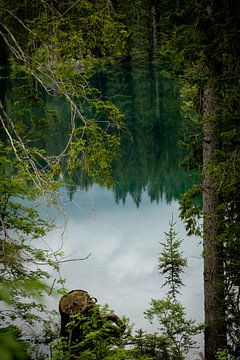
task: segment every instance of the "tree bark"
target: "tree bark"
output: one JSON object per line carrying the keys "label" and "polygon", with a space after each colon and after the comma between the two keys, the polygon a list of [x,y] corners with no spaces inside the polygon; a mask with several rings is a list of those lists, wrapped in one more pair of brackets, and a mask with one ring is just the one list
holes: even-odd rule
{"label": "tree bark", "polygon": [[205,40],[205,64],[204,75],[207,79],[204,89],[203,102],[203,238],[204,260],[204,292],[205,322],[206,326],[205,333],[205,360],[216,360],[216,352],[221,349],[226,348],[227,342],[225,317],[224,260],[224,245],[220,238],[221,232],[221,217],[219,213],[220,195],[216,185],[213,173],[214,167],[216,163],[216,152],[219,148],[220,141],[219,134],[218,101],[220,97],[218,77],[222,74],[222,69],[221,58],[216,50],[219,45],[219,25],[222,21],[223,1],[212,0],[211,2],[207,0],[202,2],[203,7],[205,14],[205,21],[203,29],[203,37]]}
{"label": "tree bark", "polygon": [[213,176],[211,172],[211,166],[213,166],[213,159],[215,151],[218,147],[217,112],[217,106],[216,102],[217,96],[217,92],[216,82],[214,82],[214,71],[207,66],[205,70],[209,78],[204,90],[203,107],[203,172],[204,176],[203,183],[203,237],[204,259],[204,282],[205,314],[205,322],[206,326],[205,333],[205,356],[206,360],[214,360],[216,355],[217,350],[226,347],[226,331],[224,301],[224,288],[223,245],[219,237],[221,229],[221,220],[218,215],[219,195],[215,185]]}

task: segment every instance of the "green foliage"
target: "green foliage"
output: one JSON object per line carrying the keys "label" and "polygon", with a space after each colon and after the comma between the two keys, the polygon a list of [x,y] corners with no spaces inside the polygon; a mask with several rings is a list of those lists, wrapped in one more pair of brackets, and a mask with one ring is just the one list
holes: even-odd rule
{"label": "green foliage", "polygon": [[[41,240],[54,225],[41,218],[37,207],[39,198],[46,199],[46,206],[56,204],[60,182],[55,180],[65,171],[66,163],[70,173],[74,170],[86,173],[95,179],[101,179],[101,183],[109,186],[111,182],[110,170],[111,162],[118,156],[119,140],[119,130],[123,123],[123,116],[115,106],[98,98],[98,91],[88,84],[95,67],[118,61],[124,54],[128,34],[108,0],[101,0],[96,2],[82,1],[69,1],[62,3],[47,3],[43,1],[1,1],[0,3],[1,27],[0,36],[5,45],[10,67],[10,75],[18,80],[13,82],[14,95],[10,100],[6,94],[0,94],[5,101],[0,114],[1,126],[4,131],[4,140],[0,145],[0,236],[0,252],[2,265],[0,271],[1,298],[4,308],[0,314],[1,326],[17,322],[20,327],[29,326],[36,326],[47,329],[50,316],[48,308],[40,302],[43,296],[53,291],[45,284],[50,277],[49,272],[44,271],[42,266],[47,265],[58,271],[60,254],[51,252],[39,246]],[[0,353],[10,357],[18,347],[18,341],[12,336],[7,334],[1,338],[6,342],[1,344]],[[51,146],[47,146],[48,135],[56,136],[55,129],[65,134],[64,141],[56,153],[51,152]],[[55,106],[46,106],[46,94],[61,97],[68,106],[69,111],[61,115],[61,109]],[[68,126],[61,127],[62,121],[68,117]],[[87,339],[93,342],[92,336],[98,340],[98,331]],[[60,286],[65,285],[61,277],[58,282]],[[48,340],[51,332],[48,328]]]}
{"label": "green foliage", "polygon": [[216,356],[216,360],[234,360],[234,356],[233,358],[230,354],[229,356],[229,353],[227,349],[223,349],[218,351],[217,350]]}
{"label": "green foliage", "polygon": [[155,317],[160,326],[159,331],[160,329],[162,335],[167,338],[167,346],[170,358],[176,360],[184,359],[190,349],[196,347],[196,341],[193,340],[193,336],[200,332],[202,330],[202,326],[196,325],[194,320],[186,320],[186,315],[184,307],[177,301],[172,299],[171,296],[169,296],[162,300],[152,300],[150,309],[145,312],[145,316],[151,323]]}
{"label": "green foliage", "polygon": [[139,355],[136,349],[128,349],[130,350],[122,349],[114,349],[109,352],[109,353],[105,358],[104,356],[104,360],[127,360],[125,359],[134,360],[152,360],[152,358],[145,355]]}
{"label": "green foliage", "polygon": [[107,307],[109,306],[101,307],[95,303],[90,313],[86,316],[81,314],[71,316],[70,320],[67,324],[67,336],[59,338],[57,341],[53,342],[51,347],[52,353],[51,359],[70,359],[73,355],[77,358],[87,360],[93,359],[97,360],[104,359],[109,359],[123,347],[124,343],[129,336],[130,329],[128,325],[128,321],[125,317],[112,321],[113,312]]}
{"label": "green foliage", "polygon": [[[25,355],[21,355],[26,346],[19,342],[17,334],[12,334],[12,324],[22,327],[26,326],[44,326],[45,321],[43,315],[51,316],[46,306],[42,304],[40,300],[45,295],[49,293],[50,289],[46,282],[50,274],[41,268],[41,264],[48,264],[53,267],[57,266],[56,258],[51,256],[47,251],[39,247],[39,241],[54,226],[40,217],[35,202],[40,194],[39,189],[35,186],[36,176],[29,167],[29,162],[22,158],[21,162],[16,158],[12,147],[3,147],[2,142],[0,145],[0,186],[1,190],[0,205],[0,219],[1,223],[0,228],[0,248],[1,258],[0,281],[2,308],[0,312],[1,343],[0,351],[7,358],[12,359],[13,353],[16,359],[23,359]],[[50,189],[50,180],[45,189],[45,195]],[[48,178],[46,173],[41,180],[45,182]],[[34,334],[29,338],[30,342],[34,340]],[[9,331],[4,329],[10,324]],[[54,184],[51,191],[55,191]]]}
{"label": "green foliage", "polygon": [[169,340],[168,336],[162,335],[163,334],[160,335],[156,333],[153,334],[144,332],[142,329],[138,329],[140,330],[137,330],[134,337],[133,336],[133,341],[135,348],[135,355],[137,359],[143,357],[141,356],[145,356],[150,359],[160,358],[161,359],[170,360],[169,344]]}
{"label": "green foliage", "polygon": [[[29,84],[17,84],[18,91],[13,107],[8,103],[7,111],[8,115],[5,119],[8,130],[8,135],[15,139],[19,136],[31,146],[36,136],[40,134],[40,139],[46,139],[45,133],[49,134],[53,122],[62,115],[53,108],[46,109],[40,95],[41,92],[61,97],[67,104],[69,108],[69,125],[66,129],[65,142],[59,150],[58,156],[51,153],[45,154],[41,163],[46,162],[52,168],[54,172],[59,174],[67,163],[71,171],[74,166],[82,165],[81,172],[86,171],[88,175],[102,179],[106,178],[106,184],[110,184],[110,168],[112,160],[116,158],[119,145],[119,136],[118,132],[122,125],[123,116],[113,104],[98,99],[98,91],[90,86],[89,80],[96,66],[112,63],[123,57],[126,45],[127,32],[113,8],[110,1],[102,0],[92,3],[87,1],[75,2],[70,0],[62,4],[51,4],[47,6],[40,0],[35,3],[27,1],[23,4],[19,2],[13,6],[12,2],[7,3],[3,2],[6,7],[1,9],[3,16],[3,26],[6,31],[1,34],[10,54],[13,75],[20,78],[23,67],[25,74],[32,78]],[[36,111],[36,104],[41,105],[43,110],[40,118]],[[19,34],[11,32],[14,26],[19,28]],[[90,109],[95,118],[87,113],[86,108]],[[13,118],[10,126],[8,116]]]}
{"label": "green foliage", "polygon": [[166,244],[161,243],[164,247],[159,260],[159,264],[160,274],[165,276],[166,281],[164,282],[163,286],[169,286],[169,291],[165,299],[151,300],[150,309],[146,310],[144,314],[151,324],[155,318],[159,325],[159,330],[161,331],[161,335],[165,340],[165,345],[169,359],[179,360],[185,358],[189,350],[196,347],[196,342],[192,337],[202,331],[203,327],[202,325],[196,325],[194,320],[187,320],[185,310],[182,304],[177,299],[180,289],[183,284],[180,276],[185,266],[187,266],[187,260],[182,255],[179,249],[181,244],[180,240],[176,239],[177,234],[174,228],[174,223],[172,219],[170,223],[170,228],[166,234]]}
{"label": "green foliage", "polygon": [[130,57],[132,63],[143,63],[148,61],[152,56],[152,29],[149,25],[152,20],[151,7],[151,3],[147,0],[133,0],[129,2],[123,1],[116,1],[116,7],[121,17],[122,22],[126,25],[129,36],[128,37],[128,57]]}
{"label": "green foliage", "polygon": [[175,224],[172,219],[169,225],[169,231],[165,233],[166,239],[166,243],[160,243],[164,247],[159,258],[159,263],[158,267],[161,275],[164,275],[166,280],[162,286],[168,286],[169,288],[168,294],[175,300],[177,295],[180,291],[180,289],[183,284],[181,278],[181,274],[183,270],[187,265],[187,259],[183,258],[182,253],[180,253],[179,248],[182,242],[181,240],[177,239],[177,233],[174,228]]}
{"label": "green foliage", "polygon": [[202,186],[200,185],[193,185],[191,188],[186,191],[185,192],[180,200],[180,215],[181,217],[184,221],[186,225],[186,230],[188,235],[192,235],[201,236],[202,234],[202,226],[201,222],[202,216],[202,205],[201,200]]}
{"label": "green foliage", "polygon": [[[239,176],[240,170],[239,153],[239,68],[238,64],[239,52],[239,33],[236,29],[240,18],[239,4],[233,0],[221,3],[213,2],[202,2],[198,4],[192,1],[186,3],[173,2],[171,7],[168,1],[163,1],[167,8],[163,8],[163,24],[168,24],[165,39],[161,53],[164,62],[172,65],[177,73],[183,78],[182,103],[182,108],[186,121],[190,126],[190,138],[183,144],[188,152],[183,164],[189,168],[196,167],[201,173],[203,164],[202,151],[203,138],[202,134],[203,124],[210,123],[215,128],[213,147],[210,161],[203,171],[210,176],[215,191],[218,204],[218,208],[214,215],[219,218],[221,223],[215,243],[222,247],[223,268],[225,287],[224,292],[219,296],[225,298],[225,318],[230,348],[237,354],[240,345],[238,316],[239,312],[239,284],[238,280],[239,268],[239,211]],[[196,203],[196,198],[204,191],[209,191],[209,187],[204,188],[200,185],[196,185],[185,194],[181,201],[181,215],[186,221],[187,230],[189,234],[201,235],[201,202]],[[210,119],[206,117],[206,113],[208,97],[203,95],[207,85],[214,89],[214,111],[215,116]],[[206,135],[204,142],[205,149],[207,148],[208,140]],[[216,336],[215,331],[209,333],[212,338]],[[194,121],[195,129],[191,127]],[[214,319],[214,314],[209,315]]]}
{"label": "green foliage", "polygon": [[109,166],[109,162],[111,162],[118,157],[118,151],[120,143],[119,138],[115,135],[107,134],[96,122],[92,121],[87,127],[81,127],[74,132],[68,154],[69,158],[67,166],[69,173],[78,170],[85,171],[87,175],[101,183],[101,185],[111,185],[111,175]]}
{"label": "green foliage", "polygon": [[1,359],[4,360],[25,360],[29,359],[29,355],[27,353],[26,349],[28,345],[22,340],[21,339],[21,334],[20,330],[16,327],[12,325],[9,326],[5,328],[0,328],[0,349]]}

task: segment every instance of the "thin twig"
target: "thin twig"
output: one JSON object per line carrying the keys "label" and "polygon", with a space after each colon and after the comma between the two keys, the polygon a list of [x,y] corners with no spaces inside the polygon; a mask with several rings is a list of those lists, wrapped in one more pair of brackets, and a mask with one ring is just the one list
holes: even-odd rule
{"label": "thin twig", "polygon": [[[70,262],[83,261],[87,260],[91,255],[91,253],[89,253],[86,257],[82,258],[67,259],[65,260],[58,260],[53,264],[58,265],[64,263]],[[49,265],[49,262],[35,262],[34,260],[34,264],[42,266],[45,265]],[[51,262],[53,263],[52,260]]]}

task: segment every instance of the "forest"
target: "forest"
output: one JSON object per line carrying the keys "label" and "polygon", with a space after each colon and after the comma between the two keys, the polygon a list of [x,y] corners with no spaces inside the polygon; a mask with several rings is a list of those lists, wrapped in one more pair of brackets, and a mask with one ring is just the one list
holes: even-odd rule
{"label": "forest", "polygon": [[[204,348],[197,359],[214,360],[240,360],[240,51],[240,3],[236,0],[171,0],[33,0],[0,0],[0,257],[0,360],[46,359],[121,360],[127,359],[196,360],[188,354],[197,347],[195,336],[201,332],[204,337]],[[165,298],[152,300],[144,315],[150,321],[158,321],[159,333],[149,333],[139,329],[134,334],[127,317],[118,317],[106,306],[100,306],[86,292],[76,293],[75,303],[84,301],[84,306],[75,312],[64,306],[64,298],[72,301],[59,270],[61,262],[66,261],[62,252],[52,252],[38,244],[56,225],[53,220],[43,217],[37,206],[61,208],[59,193],[62,184],[70,184],[70,199],[77,187],[87,189],[93,182],[107,189],[114,189],[116,202],[125,202],[127,195],[131,195],[136,205],[140,205],[142,193],[146,188],[151,201],[158,201],[165,190],[167,201],[179,198],[180,214],[188,235],[201,236],[203,246],[204,322],[200,324],[188,318],[179,297],[183,284],[182,275],[187,265],[173,219],[169,219],[169,226],[158,261],[159,274],[164,278]],[[165,127],[171,128],[174,136],[167,140],[159,119],[168,118],[174,99],[173,92],[178,94],[185,132],[183,137],[175,108],[171,110],[171,120]],[[156,96],[143,81],[145,75],[146,68],[156,90],[160,87],[168,94],[166,103],[155,102]],[[131,79],[131,90],[121,103],[113,100],[115,87],[124,88]],[[60,308],[61,322],[57,311],[49,309],[44,299],[50,296],[61,298]],[[135,138],[141,139],[132,153],[128,146],[127,137]],[[138,177],[133,164],[142,171],[138,186],[133,185],[133,179]],[[59,278],[55,283],[45,265],[59,273]],[[147,132],[148,126],[143,108],[148,110],[152,132]],[[173,150],[178,143],[179,149],[173,153],[164,150],[168,140]],[[159,182],[159,163],[166,165]],[[116,161],[124,144],[124,150],[117,166]],[[140,111],[141,124],[133,115]],[[189,172],[194,175],[186,187]],[[133,119],[132,123],[127,123],[130,112]],[[77,260],[83,264],[84,258]]]}

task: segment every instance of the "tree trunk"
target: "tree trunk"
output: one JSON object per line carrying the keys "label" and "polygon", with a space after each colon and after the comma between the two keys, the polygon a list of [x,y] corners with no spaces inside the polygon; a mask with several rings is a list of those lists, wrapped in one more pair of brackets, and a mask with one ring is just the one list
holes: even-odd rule
{"label": "tree trunk", "polygon": [[218,147],[217,120],[216,114],[217,108],[216,104],[217,92],[217,87],[214,81],[214,72],[211,68],[206,67],[206,73],[209,78],[204,90],[203,107],[203,171],[204,175],[203,186],[203,211],[204,215],[203,224],[204,269],[204,286],[205,308],[205,322],[206,326],[205,335],[205,356],[206,360],[214,360],[217,350],[226,347],[226,331],[225,320],[224,297],[224,283],[223,260],[223,245],[219,237],[221,224],[221,220],[218,215],[219,195],[214,183],[214,179],[211,173],[211,169],[214,153]]}
{"label": "tree trunk", "polygon": [[152,27],[152,44],[153,48],[152,51],[152,55],[153,61],[156,60],[157,55],[158,57],[157,50],[157,31],[156,14],[156,9],[154,3],[151,8]]}

